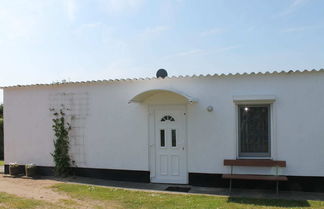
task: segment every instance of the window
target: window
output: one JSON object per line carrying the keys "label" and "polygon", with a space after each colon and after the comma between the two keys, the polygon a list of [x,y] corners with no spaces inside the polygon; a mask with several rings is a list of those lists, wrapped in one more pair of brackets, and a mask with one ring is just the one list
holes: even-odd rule
{"label": "window", "polygon": [[168,115],[164,116],[161,120],[161,122],[170,121],[174,122],[175,120],[172,116]]}
{"label": "window", "polygon": [[161,147],[165,147],[165,131],[166,130],[162,129],[160,131],[160,145]]}
{"label": "window", "polygon": [[238,146],[239,152],[239,157],[270,157],[270,143],[271,139],[270,132],[270,107],[269,103],[264,105],[238,105],[238,124],[239,148]]}
{"label": "window", "polygon": [[176,147],[177,146],[176,143],[176,130],[174,129],[171,130],[172,142],[172,147]]}

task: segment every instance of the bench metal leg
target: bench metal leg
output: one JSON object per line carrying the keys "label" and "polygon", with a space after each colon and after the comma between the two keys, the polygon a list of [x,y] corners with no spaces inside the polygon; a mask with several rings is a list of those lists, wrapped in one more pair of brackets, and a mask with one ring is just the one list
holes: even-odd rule
{"label": "bench metal leg", "polygon": [[[229,192],[230,193],[231,193],[232,187],[232,179],[230,179]],[[231,176],[233,173],[233,166],[231,166]]]}
{"label": "bench metal leg", "polygon": [[[279,181],[276,181],[276,193],[278,196],[279,190]],[[280,167],[276,166],[276,176],[280,175],[279,174],[279,168]]]}
{"label": "bench metal leg", "polygon": [[232,179],[230,179],[229,186],[229,193],[231,193],[232,187]]}

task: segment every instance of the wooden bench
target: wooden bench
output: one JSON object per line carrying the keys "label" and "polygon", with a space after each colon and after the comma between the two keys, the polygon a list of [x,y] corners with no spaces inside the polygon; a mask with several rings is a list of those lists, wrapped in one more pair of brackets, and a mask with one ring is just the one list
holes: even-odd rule
{"label": "wooden bench", "polygon": [[[282,181],[286,181],[289,179],[285,176],[283,176],[279,175],[279,168],[282,167],[286,167],[286,161],[278,161],[262,159],[243,159],[233,160],[225,159],[224,162],[224,166],[231,166],[231,173],[229,174],[224,174],[223,173],[222,178],[231,180],[230,181],[229,190],[229,192],[231,192],[232,186],[232,180],[234,179],[247,180],[257,180],[272,181],[276,181],[276,191],[278,195],[279,189],[279,182]],[[244,174],[234,174],[233,169],[234,166],[238,166],[259,167],[276,167],[276,171],[275,175],[266,175]]]}

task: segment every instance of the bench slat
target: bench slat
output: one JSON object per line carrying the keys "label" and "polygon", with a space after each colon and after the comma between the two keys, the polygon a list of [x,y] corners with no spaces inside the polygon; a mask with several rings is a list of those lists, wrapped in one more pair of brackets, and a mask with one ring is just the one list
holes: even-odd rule
{"label": "bench slat", "polygon": [[263,159],[240,159],[236,160],[229,159],[225,159],[224,161],[224,165],[227,166],[247,166],[264,167],[276,167],[274,166],[282,167],[286,167],[286,161],[278,161]]}
{"label": "bench slat", "polygon": [[227,179],[233,179],[250,180],[257,180],[274,181],[288,181],[288,178],[285,176],[278,176],[262,175],[258,175],[240,174],[224,174],[223,173],[222,178]]}

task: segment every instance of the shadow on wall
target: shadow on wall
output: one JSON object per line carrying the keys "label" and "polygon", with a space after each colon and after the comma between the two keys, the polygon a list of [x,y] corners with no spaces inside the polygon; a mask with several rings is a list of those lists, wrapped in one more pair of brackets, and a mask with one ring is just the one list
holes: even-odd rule
{"label": "shadow on wall", "polygon": [[289,200],[269,199],[262,199],[244,198],[234,197],[230,197],[228,200],[229,203],[235,203],[260,206],[272,207],[289,208],[293,208],[310,207],[310,205],[308,201],[302,200],[297,201],[295,200]]}

